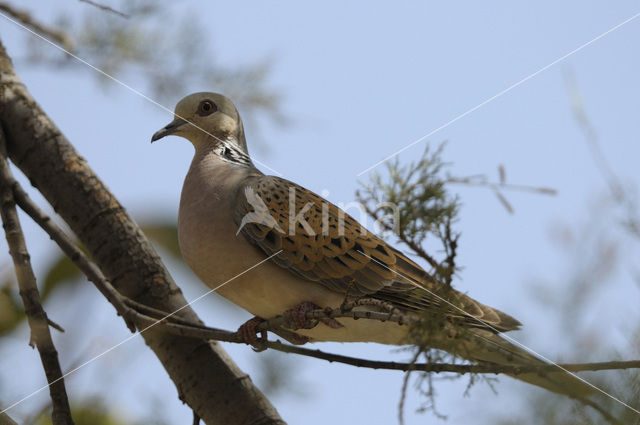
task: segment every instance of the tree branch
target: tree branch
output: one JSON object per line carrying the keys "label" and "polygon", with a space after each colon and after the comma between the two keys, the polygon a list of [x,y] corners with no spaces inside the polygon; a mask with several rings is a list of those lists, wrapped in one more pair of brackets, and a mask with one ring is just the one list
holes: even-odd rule
{"label": "tree branch", "polygon": [[498,190],[503,189],[535,193],[545,195],[555,196],[557,194],[557,190],[552,188],[526,185],[522,184],[512,184],[504,182],[495,183],[488,180],[486,176],[482,175],[476,175],[462,178],[450,176],[445,183],[452,184],[459,184],[469,186],[484,187],[493,190]]}
{"label": "tree branch", "polygon": [[[142,304],[164,311],[175,312],[183,319],[196,323],[201,323],[171,278],[151,245],[117,200],[88,166],[31,96],[14,72],[10,59],[0,43],[0,125],[6,132],[8,156],[27,176],[71,228],[107,279],[120,294]],[[233,423],[238,424],[284,424],[269,401],[215,342],[204,344],[198,340],[177,336],[152,328],[141,334],[147,344],[154,352],[175,384],[180,399],[187,403],[208,425]]]}
{"label": "tree branch", "polygon": [[61,44],[66,50],[71,51],[73,48],[73,43],[70,37],[64,32],[47,26],[38,22],[27,12],[21,10],[17,10],[5,3],[0,3],[0,10],[11,16],[37,33],[54,40]]}
{"label": "tree branch", "polygon": [[[47,316],[42,306],[34,272],[33,272],[23,233],[20,224],[13,195],[12,184],[13,180],[9,166],[4,156],[0,154],[0,213],[10,253],[13,260],[19,287],[19,292],[23,302],[27,319],[31,331],[30,346],[36,346],[46,375],[53,406],[52,421],[54,425],[73,425],[73,421],[68,400],[62,372],[58,358],[58,354],[51,337]],[[4,133],[0,128],[0,146],[4,146]]]}
{"label": "tree branch", "polygon": [[79,1],[90,5],[95,7],[99,9],[113,14],[120,17],[127,19],[130,17],[126,14],[110,7],[91,0],[79,0]]}
{"label": "tree branch", "polygon": [[[581,363],[572,363],[536,365],[461,364],[437,363],[394,362],[370,360],[336,354],[285,344],[279,341],[259,340],[256,349],[272,349],[283,352],[311,357],[323,360],[367,368],[404,371],[417,371],[437,373],[478,374],[504,374],[515,375],[527,373],[559,373],[587,371],[614,370],[640,368],[640,360]],[[136,320],[148,327],[160,324],[164,331],[177,335],[205,340],[214,340],[232,343],[246,343],[237,333],[188,322],[178,317],[171,317],[165,312],[152,309],[127,300],[126,305],[132,309],[131,315],[136,316]],[[321,309],[307,312],[306,316],[310,321],[322,318],[359,318],[365,320],[391,320],[401,323],[404,319],[380,312],[359,310],[343,310],[337,309],[328,311]],[[287,322],[281,315],[259,325],[256,330],[277,331]]]}
{"label": "tree branch", "polygon": [[125,323],[132,333],[136,331],[135,325],[131,319],[127,314],[130,310],[124,305],[124,298],[111,284],[102,273],[71,240],[56,223],[38,207],[29,197],[19,184],[18,182],[12,179],[11,184],[17,204],[41,227],[69,258],[87,277],[100,291],[105,297],[115,308],[117,312],[125,321]]}

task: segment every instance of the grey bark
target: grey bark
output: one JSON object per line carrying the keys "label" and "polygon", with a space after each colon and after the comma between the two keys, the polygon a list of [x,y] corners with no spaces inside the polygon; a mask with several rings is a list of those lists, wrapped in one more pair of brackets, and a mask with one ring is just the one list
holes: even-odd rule
{"label": "grey bark", "polygon": [[[122,294],[140,303],[169,312],[175,311],[187,303],[147,239],[128,215],[124,208],[109,191],[34,100],[16,75],[4,48],[0,43],[0,123],[6,135],[8,155],[67,223],[87,249],[104,274]],[[284,424],[272,404],[253,384],[250,378],[244,374],[218,344],[164,333],[159,328],[152,328],[142,334],[147,345],[151,348],[166,370],[176,386],[180,399],[187,403],[206,424]],[[186,320],[200,322],[194,311],[188,307],[180,311],[179,315]]]}

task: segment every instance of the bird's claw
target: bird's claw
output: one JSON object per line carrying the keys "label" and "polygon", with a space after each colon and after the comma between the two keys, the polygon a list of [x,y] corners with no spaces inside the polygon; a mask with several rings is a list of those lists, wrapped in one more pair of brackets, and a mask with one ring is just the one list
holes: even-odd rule
{"label": "bird's claw", "polygon": [[267,331],[263,330],[257,331],[256,328],[266,320],[256,316],[247,321],[238,328],[237,334],[242,341],[248,344],[253,346],[255,348],[259,347],[259,341],[257,337],[256,338],[258,331],[260,334],[260,341],[267,341]]}
{"label": "bird's claw", "polygon": [[312,302],[307,301],[299,304],[295,307],[284,312],[283,315],[290,325],[290,329],[311,329],[318,325],[318,323],[322,323],[334,329],[344,327],[336,320],[331,318],[309,319],[305,316],[308,312],[316,310],[322,310],[322,308]]}

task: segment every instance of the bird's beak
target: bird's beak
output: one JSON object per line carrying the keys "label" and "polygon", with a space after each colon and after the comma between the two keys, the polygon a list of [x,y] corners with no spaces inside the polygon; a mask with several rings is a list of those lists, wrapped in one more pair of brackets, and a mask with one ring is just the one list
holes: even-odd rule
{"label": "bird's beak", "polygon": [[181,126],[187,123],[187,121],[181,118],[175,118],[173,121],[152,135],[151,142],[152,143],[166,136],[176,133]]}

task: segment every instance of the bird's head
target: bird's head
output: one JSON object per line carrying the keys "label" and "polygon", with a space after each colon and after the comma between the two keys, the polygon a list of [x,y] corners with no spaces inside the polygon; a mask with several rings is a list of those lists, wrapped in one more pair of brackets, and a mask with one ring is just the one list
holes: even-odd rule
{"label": "bird's head", "polygon": [[217,145],[223,141],[233,143],[245,153],[247,153],[247,149],[242,121],[236,108],[230,100],[221,94],[204,92],[199,92],[187,96],[178,102],[175,108],[173,121],[152,135],[151,143],[169,135],[181,136],[192,142],[196,148]]}

